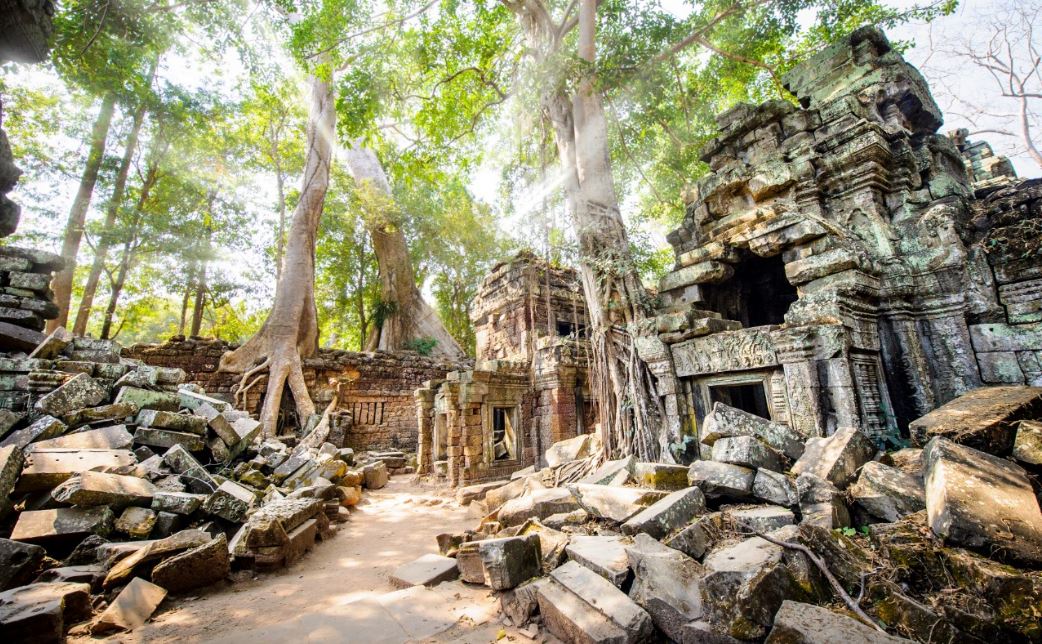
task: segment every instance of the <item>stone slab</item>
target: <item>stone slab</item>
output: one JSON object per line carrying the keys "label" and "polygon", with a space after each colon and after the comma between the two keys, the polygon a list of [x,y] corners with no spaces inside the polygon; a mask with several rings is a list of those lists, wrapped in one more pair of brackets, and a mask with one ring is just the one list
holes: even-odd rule
{"label": "stone slab", "polygon": [[45,449],[104,449],[125,450],[131,448],[134,439],[124,425],[114,425],[112,426],[77,432],[33,443],[28,446],[29,451]]}
{"label": "stone slab", "polygon": [[60,508],[47,510],[27,511],[20,513],[11,535],[12,540],[47,546],[81,539],[91,534],[107,535],[112,528],[114,520],[113,512],[106,506],[92,508]]}
{"label": "stone slab", "polygon": [[953,400],[910,423],[909,430],[913,440],[922,447],[933,438],[938,436],[985,452],[1002,456],[1009,454],[1013,446],[1015,434],[1015,423],[1020,420],[1042,417],[1042,387],[1005,386],[1001,387],[982,387],[971,391]]}
{"label": "stone slab", "polygon": [[391,576],[390,580],[393,585],[399,588],[406,588],[414,586],[433,586],[445,581],[456,579],[459,575],[456,559],[434,554],[426,554],[411,562],[398,567]]}
{"label": "stone slab", "polygon": [[56,502],[74,505],[81,507],[107,505],[120,508],[130,505],[149,505],[157,489],[150,481],[138,477],[91,471],[87,471],[70,478],[52,491],[51,496]]}
{"label": "stone slab", "polygon": [[166,596],[168,592],[161,587],[138,577],[136,577],[121,591],[103,613],[95,619],[90,628],[92,634],[100,634],[117,630],[132,630],[144,624],[152,615]]}
{"label": "stone slab", "polygon": [[89,470],[99,470],[117,469],[135,465],[137,460],[133,453],[127,450],[91,449],[37,449],[26,455],[26,463],[16,486],[16,492],[28,492],[50,490],[74,475]]}
{"label": "stone slab", "polygon": [[622,525],[622,533],[629,535],[645,533],[656,539],[660,539],[687,524],[697,516],[705,512],[706,507],[704,493],[697,487],[689,487],[672,493],[633,516]]}
{"label": "stone slab", "polygon": [[610,582],[616,587],[622,587],[629,574],[628,562],[625,548],[628,542],[621,537],[609,536],[574,535],[565,550],[569,558],[599,575]]}

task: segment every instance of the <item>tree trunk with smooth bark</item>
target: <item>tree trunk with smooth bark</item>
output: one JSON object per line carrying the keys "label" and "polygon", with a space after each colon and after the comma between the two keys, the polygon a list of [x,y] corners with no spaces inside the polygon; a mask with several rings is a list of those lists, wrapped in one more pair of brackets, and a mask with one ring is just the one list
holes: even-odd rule
{"label": "tree trunk with smooth bark", "polygon": [[78,251],[82,240],[85,222],[105,150],[106,143],[116,103],[116,96],[110,92],[104,97],[92,130],[90,148],[77,193],[72,204],[64,233],[61,254],[65,262],[64,268],[53,277],[52,284],[55,304],[58,308],[58,316],[46,324],[48,332],[68,324],[72,285]]}
{"label": "tree trunk with smooth bark", "polygon": [[318,344],[317,312],[314,295],[315,261],[315,242],[329,184],[336,116],[332,81],[311,77],[311,105],[308,124],[306,161],[300,197],[288,233],[283,267],[272,309],[260,330],[239,348],[222,356],[220,370],[243,374],[237,394],[244,403],[246,392],[267,373],[267,386],[260,416],[264,436],[274,436],[284,387],[289,385],[302,427],[315,411],[302,371],[302,360],[316,352]]}
{"label": "tree trunk with smooth bark", "polygon": [[386,174],[374,151],[356,145],[349,148],[345,154],[348,169],[362,194],[367,211],[363,217],[370,235],[378,262],[381,285],[381,300],[384,306],[384,316],[371,331],[368,348],[390,351],[405,349],[413,341],[432,339],[436,342],[431,354],[455,359],[465,357],[465,353],[455,339],[446,329],[435,311],[423,298],[415,282],[415,275],[406,238],[398,221],[397,210]]}

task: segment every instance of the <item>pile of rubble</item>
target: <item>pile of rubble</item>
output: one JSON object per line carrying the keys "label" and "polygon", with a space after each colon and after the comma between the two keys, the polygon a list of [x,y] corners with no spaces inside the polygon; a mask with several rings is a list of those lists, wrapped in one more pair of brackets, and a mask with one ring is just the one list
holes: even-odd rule
{"label": "pile of rubble", "polygon": [[[167,593],[182,593],[223,581],[234,567],[262,570],[288,565],[335,532],[335,523],[349,519],[349,508],[360,502],[363,488],[377,489],[388,483],[388,465],[382,460],[324,443],[316,447],[293,436],[261,440],[261,423],[196,386],[183,384],[185,372],[121,359],[116,343],[71,337],[61,328],[27,354],[0,354],[0,379],[6,400],[0,412],[0,536],[0,578],[0,631],[10,640],[61,641],[70,625],[88,620],[90,633],[133,628],[148,619]],[[383,455],[398,467],[400,453]]]}
{"label": "pile of rubble", "polygon": [[604,463],[577,481],[558,485],[563,472],[590,472],[577,464],[600,448],[591,434],[555,444],[548,452],[549,468],[517,473],[513,479],[460,488],[457,499],[483,518],[475,531],[438,536],[440,555],[428,555],[399,569],[394,578],[399,585],[437,584],[457,577],[501,591],[502,620],[537,638],[540,628],[567,642],[837,642],[900,642],[1042,641],[1042,523],[1037,476],[1042,469],[1042,388],[1015,386],[977,389],[917,420],[910,430],[917,447],[881,454],[862,433],[845,428],[828,437],[805,439],[787,426],[717,403],[700,431],[705,457],[689,466],[637,462],[632,458]]}

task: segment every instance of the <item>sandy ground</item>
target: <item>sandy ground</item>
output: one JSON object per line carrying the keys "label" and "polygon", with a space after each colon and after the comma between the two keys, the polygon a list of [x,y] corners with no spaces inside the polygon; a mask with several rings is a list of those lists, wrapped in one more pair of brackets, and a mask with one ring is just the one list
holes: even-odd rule
{"label": "sandy ground", "polygon": [[[167,598],[151,622],[133,632],[110,637],[107,641],[118,642],[319,642],[356,642],[360,643],[422,641],[473,643],[500,641],[531,642],[522,634],[499,623],[498,598],[485,587],[453,582],[427,590],[418,588],[406,595],[387,595],[396,589],[388,581],[395,568],[422,555],[437,552],[436,534],[471,528],[476,522],[453,499],[449,489],[419,486],[403,476],[393,478],[386,488],[369,493],[332,540],[317,544],[315,549],[294,566],[275,573],[240,577],[236,583],[224,583],[201,594]],[[71,641],[99,641],[82,635]]]}

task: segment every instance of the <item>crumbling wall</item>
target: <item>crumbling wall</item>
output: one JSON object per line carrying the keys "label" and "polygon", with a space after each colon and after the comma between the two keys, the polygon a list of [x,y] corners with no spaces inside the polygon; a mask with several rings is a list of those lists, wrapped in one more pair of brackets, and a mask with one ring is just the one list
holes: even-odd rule
{"label": "crumbling wall", "polygon": [[[320,409],[332,400],[335,383],[340,382],[340,398],[331,419],[331,441],[340,446],[363,450],[399,449],[413,452],[417,446],[417,423],[413,391],[425,381],[444,377],[449,371],[467,366],[466,362],[460,363],[425,357],[413,352],[385,353],[362,353],[321,349],[317,355],[305,361],[303,372],[310,394]],[[231,401],[239,384],[239,375],[217,371],[221,355],[235,346],[221,340],[176,336],[166,343],[157,345],[135,345],[124,349],[123,356],[141,360],[149,365],[182,368],[187,374],[187,381],[197,384],[213,394]],[[258,414],[267,382],[263,378],[247,393],[245,409]]]}

